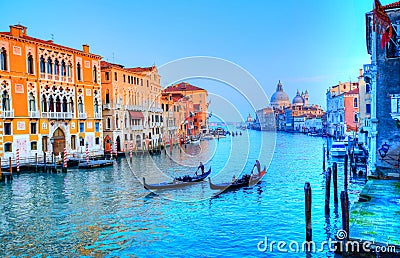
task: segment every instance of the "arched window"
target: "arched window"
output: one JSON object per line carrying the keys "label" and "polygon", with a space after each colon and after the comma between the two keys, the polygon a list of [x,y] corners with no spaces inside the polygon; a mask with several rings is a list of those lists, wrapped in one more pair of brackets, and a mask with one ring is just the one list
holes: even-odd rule
{"label": "arched window", "polygon": [[111,129],[111,120],[108,116],[107,121],[107,126],[106,124],[107,129]]}
{"label": "arched window", "polygon": [[65,62],[66,61],[62,60],[61,65],[61,76],[65,76],[66,74],[66,67]]}
{"label": "arched window", "polygon": [[128,128],[128,117],[129,116],[125,115],[125,128]]}
{"label": "arched window", "polygon": [[357,109],[358,105],[358,98],[354,98],[354,107],[356,107]]}
{"label": "arched window", "polygon": [[56,102],[56,112],[61,112],[61,101],[59,97],[57,95]]}
{"label": "arched window", "polygon": [[116,127],[118,130],[119,126],[119,117],[117,113],[115,117],[117,118],[115,118],[116,120]]}
{"label": "arched window", "polygon": [[52,74],[53,73],[52,66],[52,61],[50,57],[47,59],[47,72],[48,74]]}
{"label": "arched window", "polygon": [[10,111],[11,107],[10,102],[10,97],[8,92],[6,91],[8,90],[4,90],[2,96],[2,110],[5,111]]}
{"label": "arched window", "polygon": [[6,71],[7,69],[7,52],[4,47],[0,49],[0,70],[2,70]]}
{"label": "arched window", "polygon": [[59,61],[56,59],[54,63],[54,73],[55,75],[59,75]]}
{"label": "arched window", "polygon": [[79,97],[78,100],[78,113],[84,113],[84,108],[83,104],[82,97]]}
{"label": "arched window", "polygon": [[47,103],[46,96],[44,95],[42,95],[42,103],[41,101],[42,105],[41,107],[42,111],[43,112],[47,112],[48,108],[47,110]]}
{"label": "arched window", "polygon": [[68,112],[68,103],[66,97],[63,98],[62,107],[62,112]]}
{"label": "arched window", "polygon": [[29,96],[29,111],[36,111],[36,107],[35,98],[33,93],[30,93]]}
{"label": "arched window", "polygon": [[52,96],[50,96],[49,101],[49,112],[54,112],[54,101]]}
{"label": "arched window", "polygon": [[81,71],[81,64],[79,63],[77,63],[77,80],[80,81],[82,80]]}
{"label": "arched window", "polygon": [[93,79],[94,83],[97,83],[97,67],[95,66],[93,66]]}
{"label": "arched window", "polygon": [[94,111],[95,113],[99,113],[99,106],[97,98],[95,98],[94,103]]}
{"label": "arched window", "polygon": [[74,103],[72,97],[70,97],[69,102],[70,112],[73,113],[74,113]]}
{"label": "arched window", "polygon": [[72,76],[71,73],[71,67],[72,67],[71,63],[68,63],[66,70],[66,75],[67,77],[71,77]]}
{"label": "arched window", "polygon": [[33,62],[33,58],[31,54],[29,52],[29,54],[27,58],[27,70],[28,74],[33,74],[34,72]]}
{"label": "arched window", "polygon": [[109,104],[110,102],[110,94],[108,89],[106,89],[106,93],[105,98],[106,104]]}
{"label": "arched window", "polygon": [[43,56],[41,56],[40,61],[40,73],[45,73],[45,58],[44,60]]}

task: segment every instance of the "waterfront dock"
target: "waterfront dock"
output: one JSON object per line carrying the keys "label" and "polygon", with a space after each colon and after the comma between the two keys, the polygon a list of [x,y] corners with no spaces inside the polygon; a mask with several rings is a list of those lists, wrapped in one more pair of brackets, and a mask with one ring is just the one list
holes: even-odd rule
{"label": "waterfront dock", "polygon": [[359,242],[368,241],[374,242],[374,244],[381,247],[390,246],[395,246],[397,252],[400,252],[400,223],[399,219],[400,215],[400,180],[390,180],[370,179],[367,183],[361,193],[358,202],[354,203],[350,210],[350,234],[349,232],[350,240],[361,241]]}

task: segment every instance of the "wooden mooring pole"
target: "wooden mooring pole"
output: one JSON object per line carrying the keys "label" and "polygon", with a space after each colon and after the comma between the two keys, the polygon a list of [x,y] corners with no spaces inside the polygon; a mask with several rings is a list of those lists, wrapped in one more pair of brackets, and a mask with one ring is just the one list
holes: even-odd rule
{"label": "wooden mooring pole", "polygon": [[2,161],[0,156],[0,181],[3,181],[2,168]]}
{"label": "wooden mooring pole", "polygon": [[305,197],[305,208],[306,228],[306,241],[312,241],[312,227],[311,214],[312,194],[311,187],[309,182],[306,182],[304,187]]}
{"label": "wooden mooring pole", "polygon": [[326,163],[325,154],[326,150],[325,149],[325,143],[323,146],[323,171],[327,170],[326,169]]}
{"label": "wooden mooring pole", "polygon": [[330,191],[331,179],[331,175],[332,171],[331,168],[328,168],[327,172],[326,170],[325,187],[325,215],[329,215],[330,213]]}
{"label": "wooden mooring pole", "polygon": [[347,191],[341,191],[341,195],[340,197],[341,201],[342,215],[342,228],[346,233],[346,239],[350,238],[349,237],[349,203]]}
{"label": "wooden mooring pole", "polygon": [[347,193],[348,185],[348,154],[345,155],[344,164],[344,189]]}
{"label": "wooden mooring pole", "polygon": [[333,171],[333,179],[334,195],[334,201],[335,207],[338,203],[338,199],[337,184],[337,164],[338,163],[334,162],[332,167]]}

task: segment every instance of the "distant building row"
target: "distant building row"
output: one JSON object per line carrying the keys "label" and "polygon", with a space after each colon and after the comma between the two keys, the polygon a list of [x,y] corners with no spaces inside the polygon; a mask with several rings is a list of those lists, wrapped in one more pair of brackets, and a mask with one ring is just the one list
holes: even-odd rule
{"label": "distant building row", "polygon": [[284,92],[282,83],[279,81],[275,93],[271,96],[270,106],[256,111],[256,118],[251,126],[257,130],[276,130],[294,132],[301,132],[305,133],[307,132],[324,133],[324,125],[325,113],[319,105],[309,105],[309,95],[307,90],[301,93],[298,91],[291,103],[286,92]]}
{"label": "distant building row", "polygon": [[140,150],[156,146],[184,134],[196,134],[207,126],[207,91],[186,83],[171,86],[163,90],[160,84],[160,76],[155,66],[147,67],[126,68],[121,65],[113,64],[101,60],[101,56],[90,53],[88,45],[83,45],[83,51],[55,44],[51,39],[46,41],[28,36],[26,27],[20,25],[10,26],[10,32],[0,32],[0,157],[13,157],[17,148],[22,157],[30,157],[45,152],[58,154],[66,148],[69,154],[82,153],[87,147],[92,154],[101,154],[113,150],[123,151],[132,145],[136,149]]}

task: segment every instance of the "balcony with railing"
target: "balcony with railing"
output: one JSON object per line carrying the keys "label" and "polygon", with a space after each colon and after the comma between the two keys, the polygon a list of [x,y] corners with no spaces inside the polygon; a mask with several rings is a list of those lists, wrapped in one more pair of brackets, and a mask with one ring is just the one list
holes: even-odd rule
{"label": "balcony with railing", "polygon": [[40,118],[40,111],[28,111],[28,113],[29,117],[34,118]]}
{"label": "balcony with railing", "polygon": [[14,116],[14,110],[3,110],[2,113],[2,118],[13,118]]}
{"label": "balcony with railing", "polygon": [[87,114],[85,113],[78,113],[78,118],[81,119],[86,119],[87,118]]}
{"label": "balcony with railing", "polygon": [[99,113],[94,113],[95,120],[96,119],[101,119],[102,117],[102,113],[98,112]]}
{"label": "balcony with railing", "polygon": [[72,119],[73,117],[73,113],[71,112],[42,112],[42,116],[43,118],[58,119]]}
{"label": "balcony with railing", "polygon": [[122,105],[118,103],[116,103],[115,106],[116,109],[121,109],[121,107]]}
{"label": "balcony with railing", "polygon": [[143,125],[134,125],[130,128],[132,128],[132,130],[137,130],[135,131],[143,130],[144,126],[143,128]]}
{"label": "balcony with railing", "polygon": [[107,104],[103,104],[103,110],[109,110],[110,108],[110,103],[105,103]]}
{"label": "balcony with railing", "polygon": [[133,105],[132,107],[134,111],[143,111],[143,107],[139,105]]}

